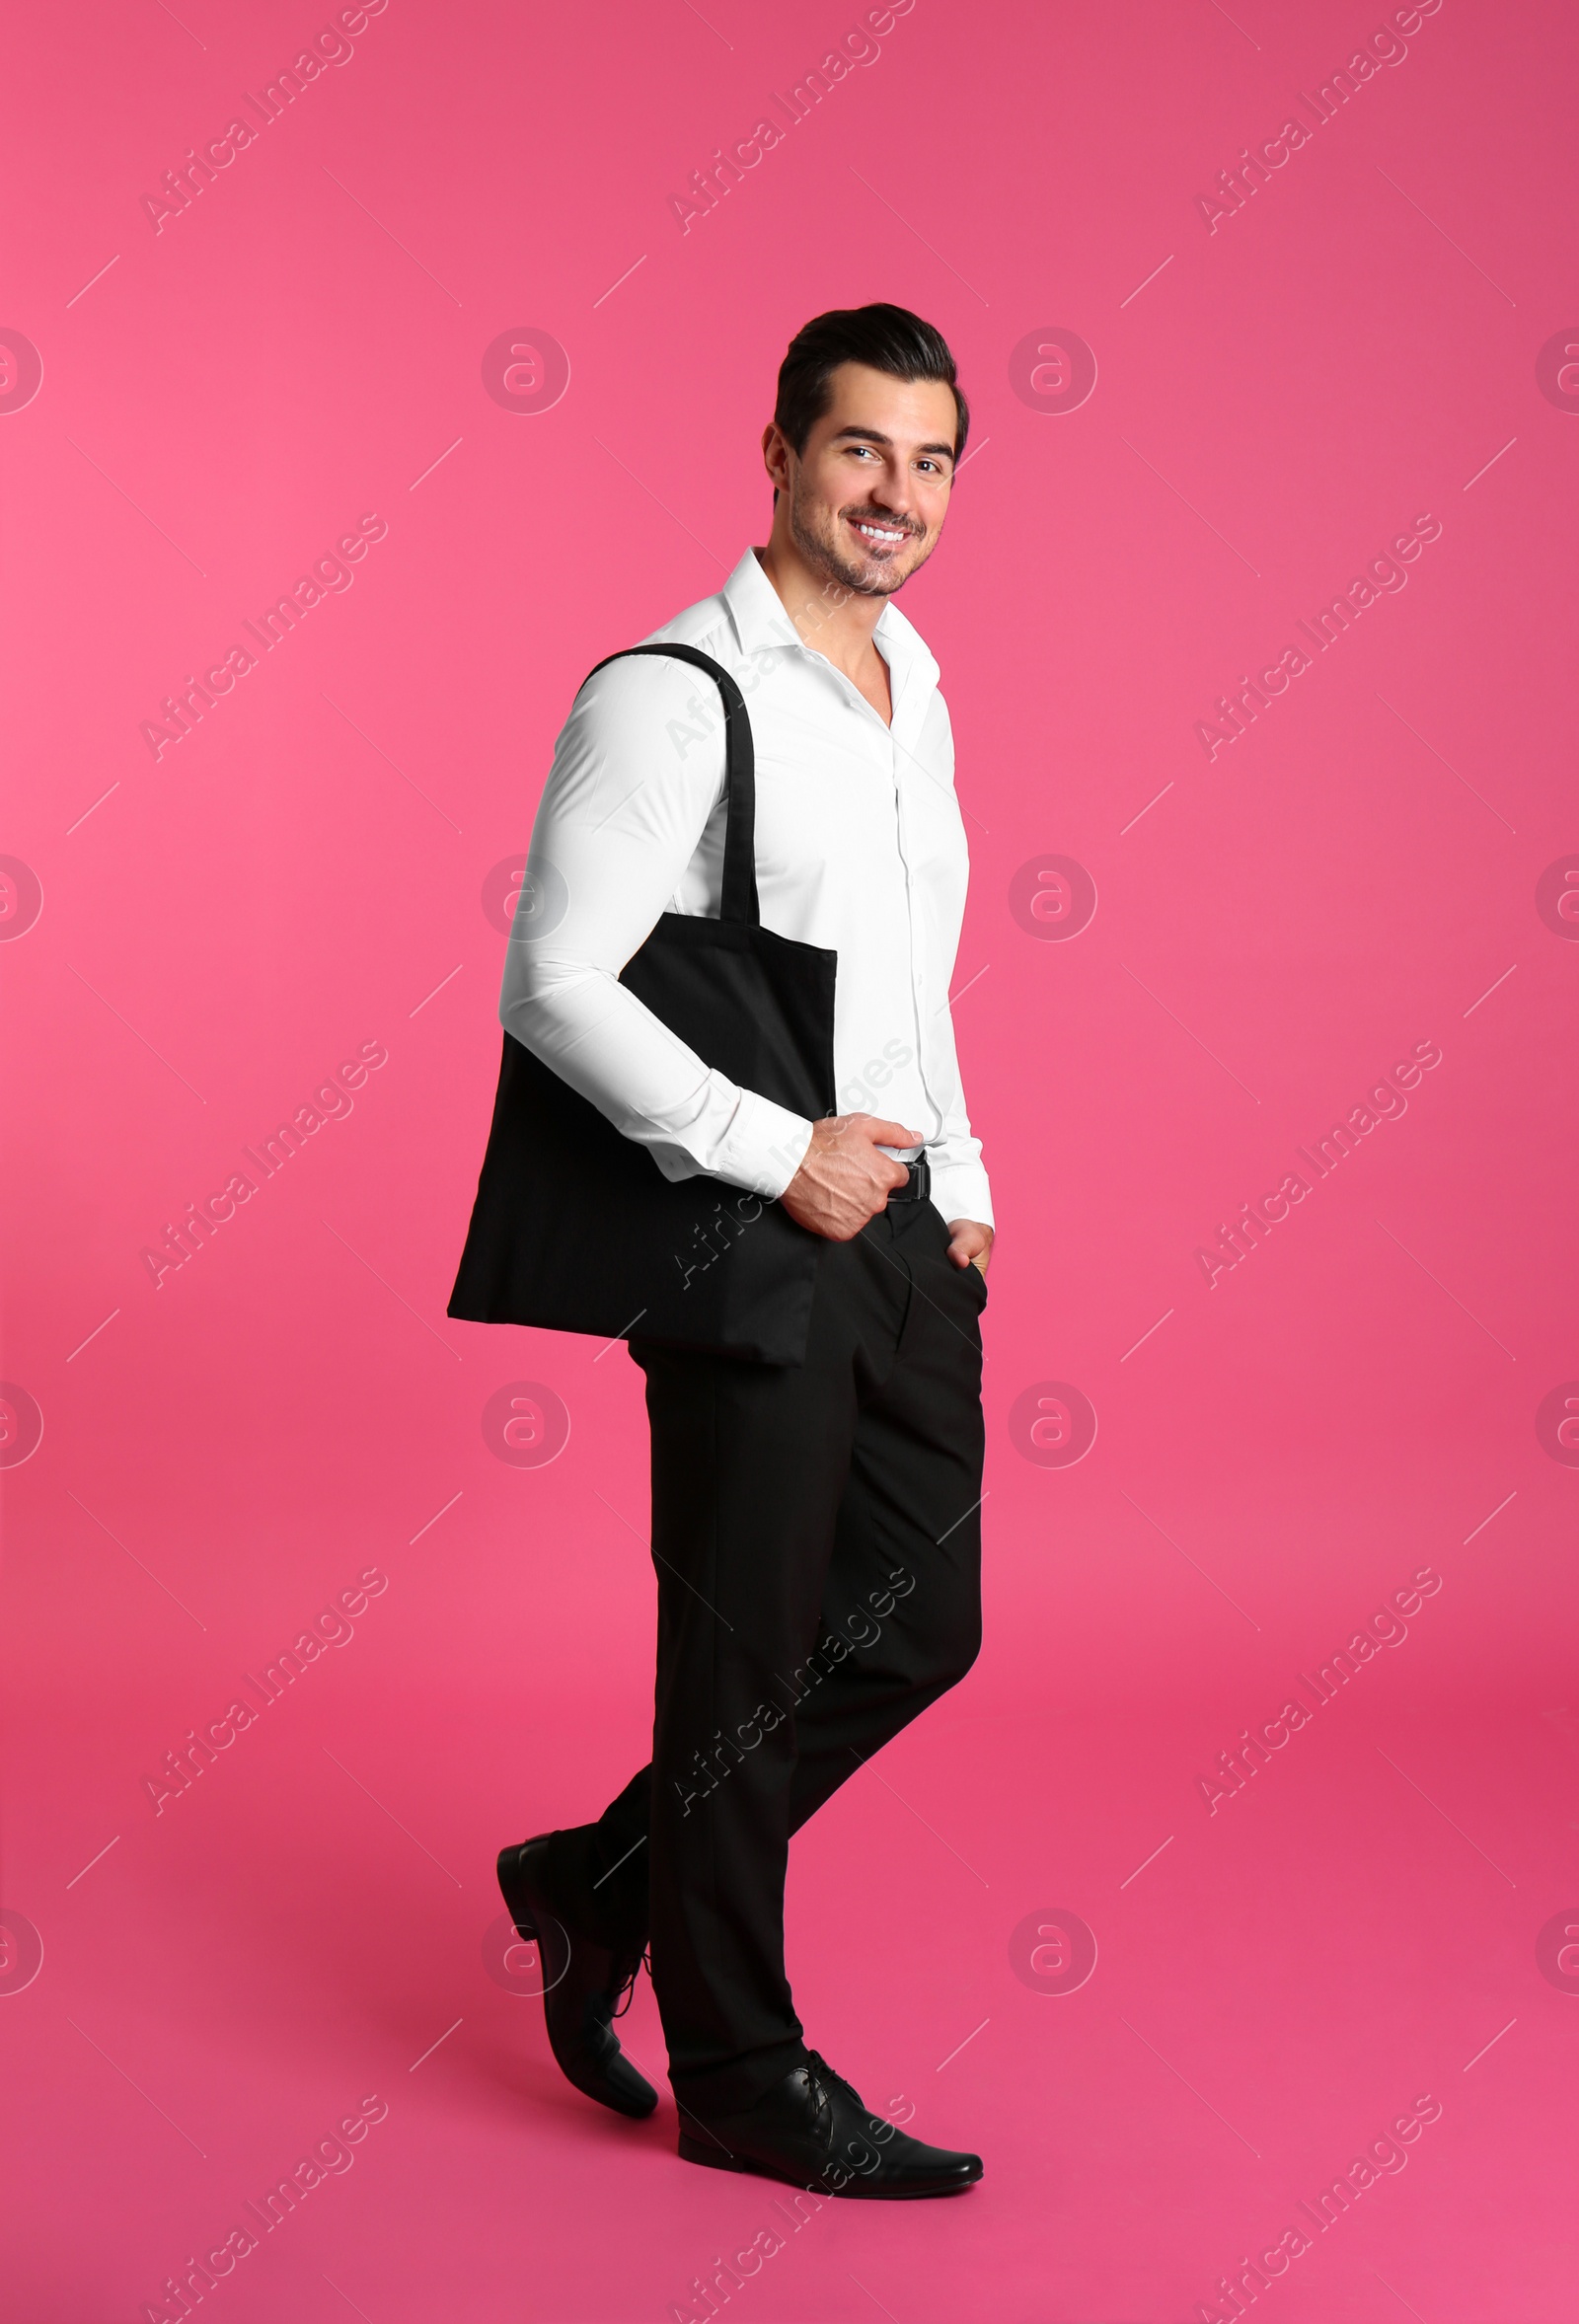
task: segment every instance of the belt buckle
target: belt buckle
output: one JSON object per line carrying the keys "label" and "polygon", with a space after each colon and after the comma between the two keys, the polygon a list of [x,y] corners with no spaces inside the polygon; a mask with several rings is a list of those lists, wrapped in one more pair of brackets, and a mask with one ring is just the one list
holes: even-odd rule
{"label": "belt buckle", "polygon": [[891,1204],[910,1204],[924,1201],[930,1198],[930,1170],[927,1159],[925,1155],[907,1163],[907,1179],[903,1186],[894,1189],[889,1198]]}

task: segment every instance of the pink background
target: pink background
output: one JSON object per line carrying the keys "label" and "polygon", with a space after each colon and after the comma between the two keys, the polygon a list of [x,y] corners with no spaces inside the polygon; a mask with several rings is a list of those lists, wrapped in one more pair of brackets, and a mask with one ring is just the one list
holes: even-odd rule
{"label": "pink background", "polygon": [[[1579,848],[1570,735],[1576,412],[1543,346],[1575,324],[1571,10],[1449,0],[1242,208],[1208,225],[1198,199],[1387,20],[1379,6],[921,4],[684,234],[669,200],[860,19],[854,5],[546,11],[396,0],[188,210],[154,230],[143,201],[325,23],[310,7],[143,1],[27,18],[14,86],[10,327],[42,353],[41,390],[4,417],[12,798],[0,845],[41,882],[42,914],[2,951],[13,1126],[7,1376],[42,1413],[43,1440],[12,1475],[4,1604],[9,1727],[3,1904],[42,1937],[42,1970],[1,1998],[17,2238],[6,2311],[29,2324],[179,2313],[161,2288],[368,2094],[389,2115],[206,2298],[235,2319],[659,2320],[776,2216],[786,2241],[727,2306],[758,2321],[1182,2319],[1426,2093],[1441,2117],[1254,2303],[1297,2319],[1552,2320],[1572,2314],[1576,1985],[1540,1932],[1579,1901],[1573,1469],[1538,1406],[1579,1372],[1572,1309],[1575,924],[1536,909],[1541,872]],[[942,664],[974,861],[955,1023],[1001,1221],[988,1322],[987,1650],[969,1681],[847,1788],[797,1844],[789,1912],[797,1999],[813,2042],[921,2134],[982,2150],[986,2183],[957,2205],[828,2208],[792,2234],[764,2183],[681,2169],[669,2103],[643,2128],[598,2113],[558,2079],[537,2005],[485,1972],[499,1844],[594,1813],[645,1754],[652,1620],[639,1381],[621,1348],[445,1319],[496,1075],[501,938],[482,895],[525,840],[556,731],[584,670],[714,586],[769,521],[756,445],[787,337],[814,311],[875,297],[912,305],[947,332],[976,414],[946,545],[902,602]],[[1194,1254],[1419,1041],[1443,1053],[1408,1102],[1211,1289]],[[389,529],[298,630],[156,761],[138,727],[368,511]],[[156,1290],[141,1253],[365,1042],[388,1055],[336,1120]],[[1441,535],[1240,738],[1208,760],[1193,727],[1420,515]],[[1239,1796],[1202,1796],[1216,1759],[1426,1565],[1443,1586]],[[389,1587],[186,1792],[154,1806],[145,1778],[368,1567]],[[1010,909],[1015,872],[1045,854],[1084,865],[1099,902],[1075,940],[1040,941]],[[536,331],[568,351],[569,388],[548,411],[506,411],[483,389],[484,348]],[[564,1404],[571,1433],[551,1465],[512,1465],[483,1434],[489,1399],[527,1380]],[[1043,1382],[1072,1383],[1099,1423],[1083,1461],[1044,1466],[1010,1415]],[[1096,352],[1095,391],[1075,410],[1032,409],[1014,350],[1075,333]],[[1090,1926],[1097,1965],[1076,1991],[1038,1990],[1026,1936]],[[643,1987],[629,2046],[661,2081],[660,2029]]]}

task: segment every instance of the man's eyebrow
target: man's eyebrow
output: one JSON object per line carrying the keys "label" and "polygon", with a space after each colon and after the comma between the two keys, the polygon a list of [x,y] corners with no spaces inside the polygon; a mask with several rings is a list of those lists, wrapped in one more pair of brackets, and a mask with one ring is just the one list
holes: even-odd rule
{"label": "man's eyebrow", "polygon": [[[852,423],[836,431],[830,442],[835,443],[848,439],[859,439],[891,449],[895,448],[893,438],[873,428]],[[953,460],[955,456],[955,445],[946,441],[919,445],[916,449],[919,454],[941,455]]]}

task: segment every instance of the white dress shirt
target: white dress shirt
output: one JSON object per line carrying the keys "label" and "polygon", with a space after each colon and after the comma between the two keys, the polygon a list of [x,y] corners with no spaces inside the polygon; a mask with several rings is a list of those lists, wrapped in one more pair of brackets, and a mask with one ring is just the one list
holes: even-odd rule
{"label": "white dress shirt", "polygon": [[[890,599],[872,633],[891,676],[892,727],[825,656],[803,641],[749,549],[721,590],[653,632],[651,641],[691,643],[733,675],[746,700],[755,744],[757,874],[763,925],[782,936],[837,951],[834,1054],[838,1109],[886,1117],[921,1133],[931,1169],[932,1199],[944,1218],[993,1222],[987,1178],[966,1113],[947,1004],[969,875],[966,838],[952,784],[952,734],[933,656]],[[724,823],[724,723],[716,686],[687,662],[648,656],[615,661],[583,687],[558,739],[508,948],[498,1014],[505,1028],[650,1154],[669,1180],[705,1173],[771,1199],[784,1193],[805,1154],[813,1125],[709,1067],[617,980],[663,913],[718,916]]]}

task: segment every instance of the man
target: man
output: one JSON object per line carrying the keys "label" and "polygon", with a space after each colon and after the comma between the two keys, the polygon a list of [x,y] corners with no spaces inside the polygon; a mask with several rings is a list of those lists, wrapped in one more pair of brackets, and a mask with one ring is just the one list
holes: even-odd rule
{"label": "man", "polygon": [[936,330],[900,308],[878,305],[817,317],[790,343],[762,451],[775,491],[770,543],[653,638],[702,648],[746,695],[756,751],[756,861],[764,926],[836,952],[836,1118],[806,1121],[709,1069],[617,980],[663,911],[717,915],[723,830],[724,726],[716,691],[682,659],[618,658],[584,686],[562,733],[533,833],[533,860],[553,866],[563,907],[551,930],[511,947],[499,1012],[506,1030],[590,1099],[673,1180],[700,1172],[772,1200],[822,1240],[805,1362],[776,1366],[631,1339],[650,1413],[658,1634],[653,1758],[595,1823],[547,1834],[502,1852],[499,1880],[517,1926],[540,1941],[552,2048],[578,2088],[630,2116],[650,2113],[657,2094],[622,2054],[610,2023],[648,1944],[687,2159],[872,2198],[952,2193],[982,2176],[978,2157],[924,2145],[874,2115],[804,2042],[784,1968],[783,1904],[789,1836],[877,1749],[968,1670],[980,1643],[981,1312],[994,1231],[987,1183],[960,1087],[947,1001],[968,874],[938,666],[890,598],[939,545],[969,418],[948,348]]}

